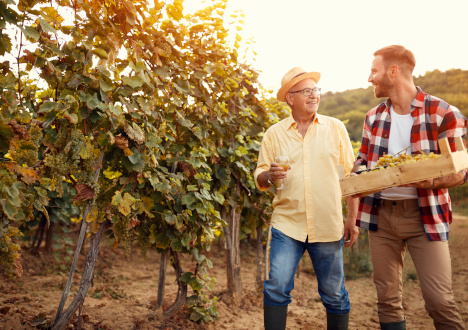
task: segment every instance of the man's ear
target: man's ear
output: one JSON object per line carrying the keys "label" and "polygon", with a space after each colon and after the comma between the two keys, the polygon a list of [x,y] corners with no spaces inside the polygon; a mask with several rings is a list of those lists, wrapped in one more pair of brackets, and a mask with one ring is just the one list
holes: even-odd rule
{"label": "man's ear", "polygon": [[292,97],[290,93],[286,93],[285,97],[286,101],[286,102],[290,107],[292,104]]}
{"label": "man's ear", "polygon": [[399,67],[395,64],[394,64],[390,66],[388,70],[388,73],[391,78],[396,78],[396,77],[400,72],[400,71]]}

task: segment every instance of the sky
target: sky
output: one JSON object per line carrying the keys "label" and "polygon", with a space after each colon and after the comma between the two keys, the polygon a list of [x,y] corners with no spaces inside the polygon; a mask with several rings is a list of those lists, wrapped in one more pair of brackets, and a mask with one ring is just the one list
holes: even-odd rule
{"label": "sky", "polygon": [[[307,71],[319,71],[322,76],[319,85],[322,89],[322,93],[342,91],[371,86],[367,81],[373,56],[373,52],[385,46],[396,44],[402,45],[411,50],[416,58],[416,66],[413,75],[418,76],[436,69],[443,71],[454,68],[468,70],[468,0],[394,0],[390,1],[370,0],[228,0],[226,21],[232,12],[239,10],[245,14],[243,28],[239,33],[245,41],[251,38],[256,42],[249,47],[258,54],[247,52],[247,62],[261,72],[259,79],[263,86],[276,92],[285,73],[295,66],[303,67]],[[184,0],[184,11],[190,12],[205,7],[211,3],[200,0]]]}

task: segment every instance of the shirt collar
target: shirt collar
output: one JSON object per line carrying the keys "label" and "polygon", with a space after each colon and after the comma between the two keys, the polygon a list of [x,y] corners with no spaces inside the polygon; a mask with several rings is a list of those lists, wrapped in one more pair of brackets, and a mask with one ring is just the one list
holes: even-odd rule
{"label": "shirt collar", "polygon": [[420,108],[424,107],[424,104],[425,94],[420,87],[416,86],[417,90],[417,94],[411,105],[416,108]]}
{"label": "shirt collar", "polygon": [[[286,129],[288,129],[292,127],[297,127],[297,124],[292,115],[292,114],[288,117],[287,117],[285,121]],[[316,122],[319,124],[324,124],[322,116],[317,113],[316,113],[313,124],[314,123]]]}
{"label": "shirt collar", "polygon": [[[417,94],[414,100],[412,101],[411,106],[413,108],[420,108],[424,107],[424,104],[425,94],[420,87],[416,86],[417,90]],[[390,98],[385,101],[385,104],[388,109],[392,108],[391,107],[392,103]]]}

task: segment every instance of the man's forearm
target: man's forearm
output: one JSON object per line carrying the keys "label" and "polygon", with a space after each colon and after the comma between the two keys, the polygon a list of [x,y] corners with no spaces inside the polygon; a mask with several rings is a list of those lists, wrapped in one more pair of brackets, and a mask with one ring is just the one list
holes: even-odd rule
{"label": "man's forearm", "polygon": [[359,199],[360,198],[354,198],[350,196],[346,196],[348,197],[345,197],[348,207],[348,214],[347,218],[350,219],[356,219],[358,211]]}
{"label": "man's forearm", "polygon": [[268,181],[269,177],[269,171],[264,171],[258,175],[257,180],[258,184],[263,188],[267,188],[271,187],[271,185]]}
{"label": "man's forearm", "polygon": [[439,178],[434,179],[433,188],[431,189],[436,189],[449,188],[464,184],[465,182],[465,176],[464,172],[459,172],[459,173],[443,176]]}

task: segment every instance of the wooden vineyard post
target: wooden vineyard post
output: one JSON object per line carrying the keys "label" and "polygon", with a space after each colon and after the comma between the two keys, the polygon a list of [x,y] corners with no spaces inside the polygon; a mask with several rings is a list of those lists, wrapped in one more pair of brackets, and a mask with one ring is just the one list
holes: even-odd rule
{"label": "wooden vineyard post", "polygon": [[[224,228],[228,253],[227,268],[227,284],[230,295],[234,297],[240,297],[242,293],[241,273],[240,254],[240,241],[239,237],[240,231],[240,212],[236,208],[231,206],[229,210],[228,221],[228,226]],[[236,195],[240,197],[240,185],[237,181],[235,190]]]}
{"label": "wooden vineyard post", "polygon": [[[86,233],[87,227],[87,222],[86,220],[91,210],[91,205],[89,202],[84,212],[82,223],[78,240],[73,260],[68,279],[61,298],[54,322],[53,329],[62,329],[68,323],[72,316],[78,308],[80,304],[75,302],[77,295],[72,303],[68,308],[66,312],[62,315],[62,312],[70,290],[78,258],[82,248]],[[107,225],[111,223],[107,220],[101,224],[97,234],[93,236],[92,244],[95,244],[95,255],[93,255],[90,247],[86,261],[85,269],[82,276],[82,284],[80,287],[80,291],[84,292],[81,303],[83,302],[89,287],[97,259],[97,254],[99,250],[99,246],[103,231]],[[94,182],[98,181],[100,174],[101,167],[98,167],[95,172],[94,177]],[[101,152],[98,164],[102,165],[103,157],[104,159],[105,148]],[[90,269],[89,279],[85,277],[85,272]],[[56,327],[57,324],[61,325],[63,327]],[[69,310],[74,309],[70,315]],[[90,264],[88,264],[88,259],[90,260]]]}
{"label": "wooden vineyard post", "polygon": [[[165,285],[166,273],[168,257],[168,252],[161,253],[159,272],[158,283],[157,299],[156,308],[158,309],[162,306],[164,298],[165,290]],[[171,173],[175,173],[176,171],[178,162],[173,162],[172,165],[171,169]]]}
{"label": "wooden vineyard post", "polygon": [[270,257],[269,259],[270,253],[271,237],[271,233],[272,225],[270,224],[268,228],[268,233],[266,245],[265,256],[265,274],[264,276],[265,280],[269,279],[269,263]]}
{"label": "wooden vineyard post", "polygon": [[158,309],[162,306],[165,292],[165,283],[167,264],[167,260],[168,252],[163,252],[165,253],[161,253],[160,262],[159,272],[158,285],[157,299],[156,308]]}
{"label": "wooden vineyard post", "polygon": [[[100,226],[97,233],[91,237],[90,247],[88,252],[79,290],[70,305],[64,313],[57,313],[56,319],[51,330],[59,330],[64,329],[78,309],[83,303],[87,294],[88,289],[91,284],[95,267],[99,252],[99,246],[104,232],[111,224],[110,220],[105,220]],[[79,253],[79,249],[77,249],[77,253]]]}
{"label": "wooden vineyard post", "polygon": [[257,289],[261,290],[263,287],[263,278],[262,274],[263,262],[263,228],[261,223],[260,225],[258,225],[256,229],[257,239],[256,243],[257,249],[257,264],[256,277],[256,281]]}

